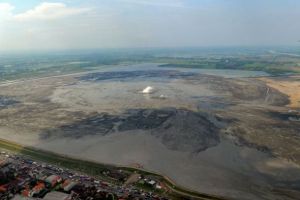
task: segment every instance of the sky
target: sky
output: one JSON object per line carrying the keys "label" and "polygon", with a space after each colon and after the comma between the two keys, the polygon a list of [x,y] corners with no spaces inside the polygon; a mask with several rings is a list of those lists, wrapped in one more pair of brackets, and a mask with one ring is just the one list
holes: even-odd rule
{"label": "sky", "polygon": [[27,50],[83,49],[106,48],[167,47],[192,47],[215,46],[256,46],[279,45],[300,45],[300,0],[294,0],[59,0],[55,1],[51,0],[46,1],[32,0],[0,0],[0,51]]}

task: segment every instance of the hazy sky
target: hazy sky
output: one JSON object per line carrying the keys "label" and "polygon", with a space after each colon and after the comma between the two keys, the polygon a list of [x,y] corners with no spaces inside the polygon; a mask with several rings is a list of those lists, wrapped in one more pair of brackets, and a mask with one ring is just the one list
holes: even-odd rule
{"label": "hazy sky", "polygon": [[0,0],[0,50],[22,50],[88,48],[127,47],[172,47],[234,45],[299,45],[300,35],[300,0],[294,0],[60,0],[56,1],[22,0]]}

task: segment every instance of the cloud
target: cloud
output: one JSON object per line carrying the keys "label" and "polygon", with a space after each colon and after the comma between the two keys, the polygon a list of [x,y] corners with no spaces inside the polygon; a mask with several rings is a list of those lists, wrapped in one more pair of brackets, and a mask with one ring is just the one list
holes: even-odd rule
{"label": "cloud", "polygon": [[0,3],[0,17],[3,18],[10,17],[12,15],[12,11],[14,8],[15,7],[8,3]]}
{"label": "cloud", "polygon": [[0,10],[1,14],[3,12],[11,12],[14,8],[15,7],[8,3],[0,3]]}
{"label": "cloud", "polygon": [[90,8],[71,8],[62,3],[54,3],[44,2],[29,10],[23,13],[20,13],[13,16],[14,19],[20,21],[42,20],[47,20],[58,19],[64,17],[85,13],[91,10]]}
{"label": "cloud", "polygon": [[128,3],[140,5],[147,6],[157,6],[174,7],[182,7],[184,6],[184,2],[181,0],[122,0],[123,2]]}

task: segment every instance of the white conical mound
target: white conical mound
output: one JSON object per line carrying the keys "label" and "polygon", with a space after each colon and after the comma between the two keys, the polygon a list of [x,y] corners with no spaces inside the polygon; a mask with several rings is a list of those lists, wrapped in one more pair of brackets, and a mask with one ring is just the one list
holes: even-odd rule
{"label": "white conical mound", "polygon": [[142,90],[142,93],[145,94],[149,94],[153,92],[154,90],[154,88],[150,86],[147,86],[146,88]]}

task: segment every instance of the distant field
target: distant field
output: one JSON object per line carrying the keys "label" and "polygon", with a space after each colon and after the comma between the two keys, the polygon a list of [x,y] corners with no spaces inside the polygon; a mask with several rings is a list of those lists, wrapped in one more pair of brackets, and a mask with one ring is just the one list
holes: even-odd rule
{"label": "distant field", "polygon": [[282,53],[274,54],[276,53],[263,52],[256,50],[251,53],[241,49],[232,54],[228,54],[229,49],[225,49],[221,51],[213,51],[207,54],[203,54],[203,52],[193,51],[185,51],[177,53],[165,50],[165,51],[156,50],[148,51],[136,51],[124,50],[119,52],[107,51],[84,53],[69,53],[55,54],[51,53],[37,54],[0,55],[0,81],[12,80],[24,78],[40,77],[52,75],[58,75],[76,72],[87,71],[94,69],[98,69],[104,66],[123,64],[146,63],[166,63],[160,66],[163,67],[197,68],[202,69],[232,69],[256,71],[263,71],[275,75],[279,75],[289,73],[300,73],[300,57],[296,54]]}
{"label": "distant field", "polygon": [[160,66],[163,67],[178,67],[187,68],[210,69],[233,69],[240,70],[259,71],[263,71],[268,73],[272,75],[279,75],[289,73],[300,73],[300,58],[292,58],[288,56],[273,57],[269,56],[265,57],[246,57],[240,56],[242,57],[222,58],[190,58],[186,59],[180,58],[163,58],[159,61],[162,63],[167,63]]}

